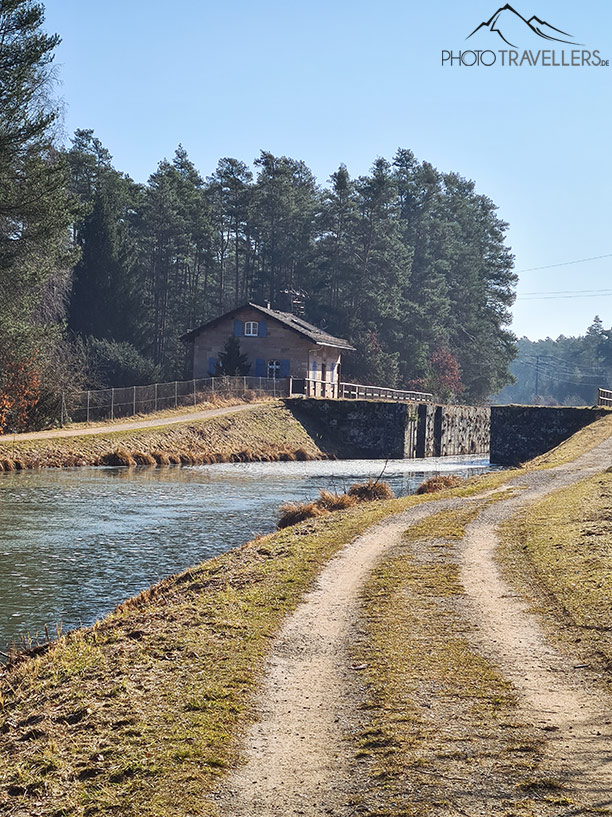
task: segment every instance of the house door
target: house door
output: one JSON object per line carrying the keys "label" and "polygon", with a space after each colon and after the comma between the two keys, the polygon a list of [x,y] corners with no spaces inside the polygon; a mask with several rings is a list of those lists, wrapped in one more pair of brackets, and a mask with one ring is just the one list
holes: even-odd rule
{"label": "house door", "polygon": [[324,361],[321,366],[321,378],[322,382],[321,387],[321,396],[326,397],[326,385],[327,365]]}

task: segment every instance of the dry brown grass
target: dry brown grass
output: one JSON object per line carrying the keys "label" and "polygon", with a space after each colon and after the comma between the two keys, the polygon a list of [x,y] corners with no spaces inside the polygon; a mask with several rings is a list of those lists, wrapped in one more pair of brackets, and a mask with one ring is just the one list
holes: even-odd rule
{"label": "dry brown grass", "polygon": [[464,480],[454,475],[439,475],[429,479],[419,485],[415,493],[419,495],[429,493],[433,493],[451,488],[459,487],[463,482]]}
{"label": "dry brown grass", "polygon": [[345,493],[340,494],[324,490],[321,490],[319,499],[317,501],[318,505],[328,511],[343,510],[356,504],[358,500],[356,497]]}
{"label": "dry brown grass", "polygon": [[197,421],[178,422],[171,425],[128,431],[112,431],[112,423],[108,432],[91,436],[23,441],[0,440],[0,470],[6,471],[18,468],[59,467],[86,465],[108,465],[132,467],[136,465],[171,464],[207,464],[217,462],[238,462],[314,460],[325,456],[304,428],[284,405],[278,401],[255,405],[243,412]]}
{"label": "dry brown grass", "polygon": [[363,502],[387,500],[396,497],[389,483],[371,479],[366,482],[354,484],[349,487],[348,495],[357,499],[357,501]]}
{"label": "dry brown grass", "polygon": [[281,516],[277,526],[280,530],[308,519],[317,517],[327,513],[343,510],[361,502],[372,502],[393,499],[395,494],[387,483],[370,480],[368,482],[352,485],[347,493],[341,494],[322,490],[318,499],[307,503],[288,503],[280,507]]}

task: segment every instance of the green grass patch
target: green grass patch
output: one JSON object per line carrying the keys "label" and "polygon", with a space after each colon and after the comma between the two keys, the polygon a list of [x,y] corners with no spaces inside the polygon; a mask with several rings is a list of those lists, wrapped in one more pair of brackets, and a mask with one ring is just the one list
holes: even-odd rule
{"label": "green grass patch", "polygon": [[551,792],[550,777],[542,768],[541,740],[535,729],[518,718],[514,694],[510,685],[477,650],[467,611],[454,550],[466,527],[487,501],[497,501],[499,494],[485,500],[466,503],[462,508],[439,513],[407,529],[400,547],[375,570],[363,593],[359,628],[362,634],[354,650],[355,661],[364,664],[363,728],[355,751],[369,781],[360,808],[363,815],[394,817],[480,813],[485,803],[489,815],[528,817],[557,816],[559,807],[540,798],[542,791]]}

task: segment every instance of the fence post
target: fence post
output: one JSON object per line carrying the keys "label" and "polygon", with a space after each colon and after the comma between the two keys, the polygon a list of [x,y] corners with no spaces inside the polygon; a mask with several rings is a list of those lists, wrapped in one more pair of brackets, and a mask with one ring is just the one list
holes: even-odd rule
{"label": "fence post", "polygon": [[243,376],[243,392],[246,392],[247,388],[247,380],[246,376]]}
{"label": "fence post", "polygon": [[215,393],[215,378],[213,377],[211,377],[211,392],[213,396]]}
{"label": "fence post", "polygon": [[196,382],[194,378],[193,380],[193,398],[194,406],[195,406],[197,402],[196,395]]}
{"label": "fence post", "polygon": [[90,419],[90,397],[91,393],[88,389],[87,394],[87,398],[86,417],[86,421],[89,425]]}
{"label": "fence post", "polygon": [[157,383],[153,385],[155,385],[154,392],[154,408],[157,413],[158,407],[158,385]]}
{"label": "fence post", "polygon": [[133,415],[137,414],[136,413],[136,386],[134,386],[133,389]]}
{"label": "fence post", "polygon": [[178,405],[178,381],[175,381],[175,409]]}
{"label": "fence post", "polygon": [[114,418],[114,396],[115,390],[114,388],[115,387],[111,388],[111,420],[115,419]]}
{"label": "fence post", "polygon": [[260,397],[262,394],[262,378],[260,375],[259,380],[259,387]]}
{"label": "fence post", "polygon": [[273,378],[273,393],[275,399],[276,397],[276,378]]}

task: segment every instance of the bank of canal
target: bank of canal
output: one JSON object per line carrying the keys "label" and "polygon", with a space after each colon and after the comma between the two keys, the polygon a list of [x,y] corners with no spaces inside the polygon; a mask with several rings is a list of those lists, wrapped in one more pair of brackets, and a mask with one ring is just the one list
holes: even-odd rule
{"label": "bank of canal", "polygon": [[[52,637],[59,625],[65,630],[90,623],[111,611],[119,603],[165,577],[239,545],[260,533],[274,531],[281,503],[314,498],[320,489],[344,491],[351,483],[379,475],[385,466],[383,461],[355,460],[234,464],[190,467],[135,468],[88,468],[0,473],[0,646],[27,636],[40,639],[46,626]],[[438,473],[466,475],[488,471],[488,460],[473,456],[440,459],[388,461],[384,477],[399,495],[411,494],[422,480]]]}

